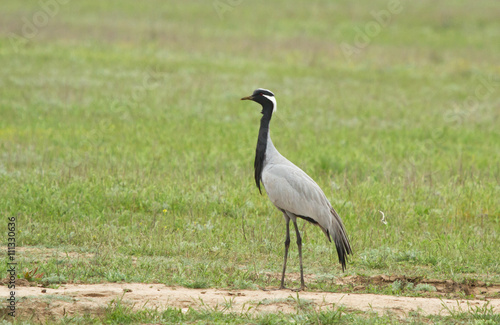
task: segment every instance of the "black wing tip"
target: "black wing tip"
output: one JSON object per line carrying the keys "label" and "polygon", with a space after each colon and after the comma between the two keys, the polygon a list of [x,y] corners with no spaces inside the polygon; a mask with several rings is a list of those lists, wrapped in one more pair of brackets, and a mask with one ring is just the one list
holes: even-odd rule
{"label": "black wing tip", "polygon": [[259,192],[262,196],[261,185],[260,187],[260,182],[257,182],[257,187],[259,191]]}
{"label": "black wing tip", "polygon": [[342,272],[345,272],[346,268],[346,263],[347,265],[348,260],[346,256],[340,256],[339,254],[339,263],[341,264],[342,268]]}
{"label": "black wing tip", "polygon": [[342,272],[345,272],[346,268],[346,265],[348,261],[347,257],[344,257],[340,258],[339,256],[339,263],[341,264],[342,268]]}
{"label": "black wing tip", "polygon": [[348,238],[344,241],[336,242],[336,247],[339,259],[339,263],[341,264],[342,268],[342,272],[345,272],[346,269],[346,265],[348,261],[348,255],[352,255],[352,250],[349,243]]}
{"label": "black wing tip", "polygon": [[[331,212],[334,217],[338,223],[338,227],[339,227],[333,236],[340,263],[342,267],[342,271],[345,272],[347,261],[348,263],[348,255],[352,255],[352,251],[347,234],[343,225],[342,220],[335,210],[331,206]],[[328,238],[331,232],[327,231]]]}

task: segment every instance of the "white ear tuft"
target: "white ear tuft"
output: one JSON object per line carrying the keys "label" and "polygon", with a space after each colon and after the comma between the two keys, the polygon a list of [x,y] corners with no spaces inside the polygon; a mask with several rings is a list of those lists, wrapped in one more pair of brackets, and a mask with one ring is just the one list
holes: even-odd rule
{"label": "white ear tuft", "polygon": [[273,104],[273,112],[274,114],[277,110],[277,104],[276,100],[274,96],[264,95],[263,96],[270,100]]}

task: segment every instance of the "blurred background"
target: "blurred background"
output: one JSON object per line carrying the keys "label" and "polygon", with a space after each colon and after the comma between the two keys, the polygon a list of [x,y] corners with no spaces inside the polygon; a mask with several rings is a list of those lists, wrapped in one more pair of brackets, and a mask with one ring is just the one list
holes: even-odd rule
{"label": "blurred background", "polygon": [[[460,1],[256,1],[234,0],[194,1],[85,1],[63,0],[19,1],[2,1],[0,16],[0,210],[2,215],[18,217],[18,244],[92,252],[108,252],[121,263],[103,260],[96,264],[65,262],[44,265],[45,274],[60,273],[68,280],[155,281],[194,286],[231,286],[276,285],[278,279],[259,277],[260,271],[280,272],[285,227],[280,216],[264,196],[259,196],[253,180],[253,161],[260,116],[260,106],[238,100],[260,86],[275,92],[279,107],[271,125],[273,141],[280,152],[315,178],[344,220],[356,251],[347,273],[429,274],[439,277],[464,277],[475,272],[498,281],[499,242],[500,152],[499,109],[500,5],[496,0]],[[303,224],[306,273],[339,274],[334,251],[317,228]],[[131,268],[133,255],[155,272]],[[385,212],[388,224],[381,223],[379,210]],[[39,261],[26,258],[25,266]]]}

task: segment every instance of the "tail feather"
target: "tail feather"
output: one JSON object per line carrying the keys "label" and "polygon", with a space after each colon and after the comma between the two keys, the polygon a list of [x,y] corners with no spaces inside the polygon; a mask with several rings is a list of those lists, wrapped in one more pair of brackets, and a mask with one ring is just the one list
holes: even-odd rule
{"label": "tail feather", "polygon": [[342,270],[345,271],[347,260],[348,262],[348,255],[352,255],[352,251],[346,231],[343,224],[342,220],[335,210],[331,207],[331,211],[333,218],[332,223],[327,235],[331,242],[330,235],[332,236],[335,244],[339,259],[339,262],[342,266]]}

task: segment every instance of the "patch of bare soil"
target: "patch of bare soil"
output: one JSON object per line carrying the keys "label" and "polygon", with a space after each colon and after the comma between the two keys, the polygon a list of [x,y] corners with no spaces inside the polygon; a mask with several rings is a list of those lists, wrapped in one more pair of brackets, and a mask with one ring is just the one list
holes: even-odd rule
{"label": "patch of bare soil", "polygon": [[428,284],[436,288],[436,293],[428,293],[437,296],[449,296],[458,298],[460,294],[464,294],[468,296],[472,295],[477,298],[500,298],[500,284],[492,284],[488,285],[484,282],[475,280],[469,280],[461,283],[451,280],[428,279],[420,277],[410,277],[402,275],[398,276],[376,275],[371,277],[353,276],[349,276],[337,279],[336,284],[341,285],[350,285],[356,290],[362,290],[368,285],[376,285],[378,286],[389,285],[397,281],[399,281],[403,287],[410,283],[414,285],[424,284]]}
{"label": "patch of bare soil", "polygon": [[[244,290],[190,289],[179,287],[169,287],[162,284],[120,283],[105,283],[103,284],[67,284],[55,289],[36,287],[17,287],[16,295],[18,298],[17,315],[42,322],[51,319],[56,319],[65,315],[69,316],[90,313],[94,315],[102,314],[110,303],[118,300],[134,309],[151,308],[162,310],[172,306],[186,311],[191,307],[196,309],[209,308],[233,312],[278,312],[291,313],[297,310],[297,293],[287,290]],[[348,310],[373,311],[382,314],[387,311],[400,315],[407,315],[411,312],[418,312],[424,315],[445,315],[452,311],[465,312],[472,308],[481,307],[489,302],[495,312],[500,313],[500,299],[478,300],[469,300],[414,297],[403,297],[369,294],[317,292],[299,292],[300,301],[305,302],[317,310],[331,308],[333,304],[345,306]],[[5,297],[10,293],[6,286],[0,286],[0,294]],[[8,312],[5,307],[0,311],[0,316]],[[446,283],[437,283],[446,287]]]}
{"label": "patch of bare soil", "polygon": [[[326,280],[311,274],[304,276],[306,283],[323,282],[329,282],[333,287],[337,286],[336,291],[340,291],[345,293],[349,293],[366,291],[369,286],[379,288],[389,286],[398,280],[402,288],[407,287],[410,282],[414,286],[421,284],[427,284],[434,287],[437,291],[423,292],[419,292],[420,295],[432,297],[441,297],[461,299],[465,296],[481,299],[489,298],[494,299],[500,298],[500,284],[486,284],[485,282],[476,280],[468,280],[461,282],[457,282],[453,280],[428,279],[423,277],[398,275],[389,276],[385,275],[363,276],[357,275],[342,277],[337,277]],[[286,279],[289,281],[299,282],[301,274],[297,273],[289,272]],[[275,279],[281,279],[281,273],[263,273],[264,276]]]}

